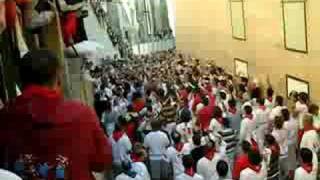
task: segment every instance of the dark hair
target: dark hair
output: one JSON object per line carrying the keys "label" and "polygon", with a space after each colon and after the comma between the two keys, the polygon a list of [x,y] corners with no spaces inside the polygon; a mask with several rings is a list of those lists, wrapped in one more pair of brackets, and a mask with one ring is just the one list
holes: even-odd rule
{"label": "dark hair", "polygon": [[239,88],[238,86],[239,90],[239,92],[245,93],[246,92],[246,88],[245,85],[241,84],[239,84]]}
{"label": "dark hair", "polygon": [[259,98],[258,97],[257,102],[259,105],[264,105],[265,103],[265,99],[263,98]]}
{"label": "dark hair", "polygon": [[282,117],[280,116],[276,116],[274,121],[274,125],[276,129],[281,129],[283,127],[284,121]]}
{"label": "dark hair", "polygon": [[194,144],[198,146],[202,145],[201,144],[201,138],[202,138],[200,134],[197,133],[193,135],[192,139]]}
{"label": "dark hair", "polygon": [[179,132],[173,131],[171,135],[171,137],[174,143],[178,143],[181,142],[181,134]]}
{"label": "dark hair", "polygon": [[190,155],[185,155],[182,157],[183,165],[186,169],[193,167],[194,161],[192,157],[192,155],[188,154]]}
{"label": "dark hair", "polygon": [[256,88],[254,88],[251,93],[251,99],[256,98],[256,99],[260,99],[262,94],[261,91],[262,90],[258,87]]}
{"label": "dark hair", "polygon": [[271,145],[276,143],[276,141],[273,135],[269,134],[266,134],[265,137],[265,141],[267,145]]}
{"label": "dark hair", "polygon": [[227,97],[226,93],[222,91],[220,91],[219,95],[220,93],[220,98],[223,100],[225,100]]}
{"label": "dark hair", "polygon": [[24,87],[30,84],[43,85],[52,85],[57,75],[59,69],[63,67],[60,63],[58,58],[55,53],[49,50],[43,49],[39,49],[41,50],[33,50],[24,55],[20,62],[19,69],[20,76],[22,84],[23,88]]}
{"label": "dark hair", "polygon": [[272,97],[274,93],[273,89],[270,87],[267,89],[267,97]]}
{"label": "dark hair", "polygon": [[275,102],[280,106],[283,106],[283,102],[284,100],[282,96],[276,96]]}
{"label": "dark hair", "polygon": [[301,101],[305,103],[308,103],[309,97],[307,93],[303,92],[299,93],[299,96],[298,96]]}
{"label": "dark hair", "polygon": [[262,163],[262,158],[259,152],[255,150],[251,150],[251,152],[250,150],[248,154],[249,160],[249,162],[253,165],[260,165],[261,161]]}
{"label": "dark hair", "polygon": [[220,107],[216,106],[215,108],[214,106],[213,113],[213,118],[221,118],[223,114],[223,113]]}
{"label": "dark hair", "polygon": [[204,96],[201,97],[202,100],[202,104],[203,102],[204,106],[208,106],[209,105],[209,101],[208,97]]}
{"label": "dark hair", "polygon": [[158,120],[152,120],[151,123],[152,130],[160,130],[162,125],[162,122]]}
{"label": "dark hair", "polygon": [[236,107],[236,100],[232,98],[232,100],[231,98],[228,102],[229,107],[234,107],[232,108]]}
{"label": "dark hair", "polygon": [[319,106],[315,104],[311,104],[309,108],[309,113],[313,115],[318,114],[319,110]]}
{"label": "dark hair", "polygon": [[290,118],[290,113],[288,109],[286,108],[284,109],[282,109],[281,112],[282,116],[284,121],[288,121]]}
{"label": "dark hair", "polygon": [[217,172],[220,177],[226,177],[228,173],[229,170],[228,163],[223,160],[219,160],[216,166],[216,168]]}
{"label": "dark hair", "polygon": [[253,111],[251,106],[247,105],[244,107],[244,112],[247,114],[251,114],[252,112]]}
{"label": "dark hair", "polygon": [[247,141],[243,141],[241,145],[242,150],[244,153],[248,153],[251,149],[251,144]]}
{"label": "dark hair", "polygon": [[231,94],[234,90],[234,86],[233,85],[229,85],[228,88],[228,89]]}
{"label": "dark hair", "polygon": [[122,116],[119,116],[118,121],[119,126],[123,127],[127,125],[127,122],[126,117]]}
{"label": "dark hair", "polygon": [[313,155],[312,151],[310,149],[306,148],[301,148],[300,151],[300,155],[303,162],[304,163],[312,163]]}
{"label": "dark hair", "polygon": [[180,114],[180,120],[185,123],[190,122],[190,121],[192,118],[192,116],[190,110],[186,108],[183,108],[183,109]]}

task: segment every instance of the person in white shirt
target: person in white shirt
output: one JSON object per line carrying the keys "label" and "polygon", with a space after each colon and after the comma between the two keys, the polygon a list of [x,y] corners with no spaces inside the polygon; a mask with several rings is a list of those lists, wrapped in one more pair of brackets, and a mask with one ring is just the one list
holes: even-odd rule
{"label": "person in white shirt", "polygon": [[143,177],[142,177],[137,173],[134,171],[133,170],[131,162],[130,162],[125,161],[120,164],[122,164],[121,168],[122,166],[122,173],[116,176],[115,180],[143,180]]}
{"label": "person in white shirt", "polygon": [[316,180],[317,178],[317,165],[318,165],[314,157],[315,157],[315,155],[310,149],[306,148],[301,148],[300,151],[300,155],[302,162],[301,166],[295,170],[294,180]]}
{"label": "person in white shirt", "polygon": [[220,160],[217,164],[216,168],[218,176],[216,177],[212,177],[211,180],[232,180],[229,166],[227,162],[223,160]]}
{"label": "person in white shirt", "polygon": [[271,111],[269,115],[269,120],[272,122],[274,122],[275,117],[277,116],[281,116],[281,111],[284,107],[283,106],[284,100],[282,96],[276,96],[275,100],[275,104]]}
{"label": "person in white shirt", "polygon": [[3,180],[22,180],[22,178],[21,178],[15,174],[6,170],[2,169],[0,169],[0,179]]}
{"label": "person in white shirt", "polygon": [[137,173],[141,178],[142,176],[142,180],[151,180],[150,175],[146,166],[144,162],[146,160],[147,156],[147,155],[146,151],[142,148],[141,148],[137,150],[136,149],[135,156],[136,154],[136,158],[132,164],[132,170]]}
{"label": "person in white shirt", "polygon": [[198,161],[197,166],[197,173],[203,176],[204,180],[211,180],[212,177],[217,177],[218,175],[216,169],[213,167],[216,167],[218,161],[222,159],[221,155],[220,154],[216,152],[215,143],[211,140],[209,140],[209,141],[205,147],[205,156]]}
{"label": "person in white shirt", "polygon": [[162,173],[161,175],[160,169],[161,171],[161,165],[164,160],[164,156],[167,148],[170,144],[170,141],[168,137],[165,133],[161,131],[161,121],[157,120],[152,120],[151,124],[152,130],[152,132],[148,133],[145,138],[144,141],[144,147],[147,149],[150,156],[150,166],[152,179],[157,179],[161,178]]}
{"label": "person in white shirt", "polygon": [[218,106],[214,107],[213,116],[213,120],[212,118],[209,127],[209,129],[210,135],[213,140],[215,140],[221,137],[219,133],[220,132],[223,130],[224,124],[225,123],[223,117],[223,111]]}
{"label": "person in white shirt", "polygon": [[173,132],[172,135],[172,139],[174,143],[174,145],[169,147],[165,155],[167,160],[171,163],[172,163],[174,171],[174,176],[176,177],[184,172],[184,169],[182,161],[182,156],[190,154],[192,149],[192,145],[189,143],[183,143],[181,140],[181,135],[177,132]]}
{"label": "person in white shirt", "polygon": [[287,161],[288,153],[288,138],[289,134],[288,130],[283,127],[284,122],[282,117],[276,117],[275,120],[275,126],[271,134],[274,137],[278,144],[280,148],[280,168],[281,174],[287,176],[288,174],[288,165]]}
{"label": "person in white shirt", "polygon": [[274,98],[274,92],[272,88],[270,86],[267,90],[267,98],[265,100],[265,106],[270,110],[273,108],[275,103]]}
{"label": "person in white shirt", "polygon": [[181,174],[174,179],[176,180],[204,180],[204,179],[201,175],[197,174],[193,168],[194,161],[193,160],[191,155],[186,155],[182,157],[183,164],[185,171],[184,169],[184,173]]}
{"label": "person in white shirt", "polygon": [[[304,131],[300,144],[300,148],[307,148],[311,150],[314,154],[317,154],[319,150],[320,146],[320,142],[318,133],[314,130],[313,125],[313,118],[311,114],[305,114],[303,118]],[[318,162],[317,155],[316,157],[316,158]]]}
{"label": "person in white shirt", "polygon": [[109,138],[112,145],[113,165],[118,168],[113,168],[116,170],[120,170],[121,164],[124,161],[129,161],[130,159],[130,152],[132,149],[132,145],[129,138],[128,137],[124,131],[123,127],[124,128],[126,123],[124,118],[122,117],[119,118],[119,123],[116,125],[115,130],[110,138]]}
{"label": "person in white shirt", "polygon": [[265,180],[267,177],[267,169],[265,164],[262,160],[262,158],[259,152],[257,151],[251,150],[253,151],[249,151],[248,155],[249,159],[249,167],[241,171],[240,176],[240,180]]}
{"label": "person in white shirt", "polygon": [[295,105],[295,110],[299,112],[299,128],[302,129],[303,129],[303,118],[306,113],[308,113],[308,104],[307,106],[308,100],[308,95],[306,93],[302,92],[298,94],[298,100]]}
{"label": "person in white shirt", "polygon": [[257,138],[259,149],[261,152],[263,148],[264,138],[265,134],[267,134],[268,128],[268,117],[270,110],[264,105],[265,103],[265,99],[261,98],[260,98],[258,99],[257,100],[258,106],[254,113],[256,117],[257,129]]}
{"label": "person in white shirt", "polygon": [[288,132],[288,162],[288,167],[289,175],[293,175],[296,168],[297,160],[296,155],[297,143],[298,137],[297,139],[298,129],[298,121],[297,117],[293,116],[296,114],[294,112],[293,115],[290,115],[290,113],[288,109],[283,109],[282,112],[282,116],[284,120],[285,121],[283,126]]}
{"label": "person in white shirt", "polygon": [[185,143],[190,142],[188,143],[192,143],[193,131],[193,125],[191,120],[192,118],[191,112],[186,109],[185,109],[181,111],[180,117],[181,123],[179,123],[176,127],[176,131],[182,136],[181,141]]}
{"label": "person in white shirt", "polygon": [[157,120],[152,120],[151,124],[152,128],[152,132],[148,133],[146,136],[144,140],[144,147],[146,147],[151,157],[153,155],[157,156],[157,155],[161,156],[165,153],[167,148],[170,144],[170,142],[167,135],[163,132],[161,130],[161,122]]}
{"label": "person in white shirt", "polygon": [[255,118],[252,113],[252,107],[250,106],[246,106],[244,107],[245,115],[244,113],[244,118],[241,122],[240,132],[240,136],[239,137],[240,143],[244,141],[245,140],[251,143],[252,143],[252,134],[253,132],[256,128],[256,122]]}

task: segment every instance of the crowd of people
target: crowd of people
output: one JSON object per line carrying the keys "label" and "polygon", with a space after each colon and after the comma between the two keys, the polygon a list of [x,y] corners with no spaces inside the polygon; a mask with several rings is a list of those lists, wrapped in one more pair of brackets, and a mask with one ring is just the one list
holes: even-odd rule
{"label": "crowd of people", "polygon": [[318,131],[320,127],[319,107],[311,102],[307,93],[291,92],[288,99],[276,94],[270,82],[268,87],[264,87],[258,82],[230,74],[214,64],[201,64],[201,60],[190,58],[174,51],[169,51],[141,56],[133,56],[127,61],[109,61],[96,67],[91,61],[85,64],[86,76],[90,77],[94,85],[94,110],[77,101],[64,99],[61,93],[61,86],[63,70],[57,55],[47,50],[35,50],[27,53],[22,59],[22,64],[19,69],[22,86],[22,94],[2,107],[0,114],[0,176],[9,180],[52,179],[70,179],[93,180],[95,171],[107,176],[103,179],[128,180],[229,180],[283,180],[287,179],[304,180],[318,180],[318,158],[320,144]]}
{"label": "crowd of people", "polygon": [[224,69],[212,64],[200,64],[201,60],[186,57],[173,51],[167,51],[144,56],[135,56],[131,61],[125,62],[114,61],[102,66],[88,66],[95,85],[95,109],[107,136],[112,145],[113,167],[113,175],[116,180],[129,179],[145,179],[209,180],[222,179],[259,180],[265,179],[276,180],[293,179],[300,180],[305,179],[316,180],[318,172],[318,155],[320,144],[318,132],[320,126],[319,106],[311,103],[307,93],[291,92],[290,97],[287,99],[280,95],[276,94],[270,82],[268,87],[263,88],[259,83],[250,81],[246,78],[228,74]]}

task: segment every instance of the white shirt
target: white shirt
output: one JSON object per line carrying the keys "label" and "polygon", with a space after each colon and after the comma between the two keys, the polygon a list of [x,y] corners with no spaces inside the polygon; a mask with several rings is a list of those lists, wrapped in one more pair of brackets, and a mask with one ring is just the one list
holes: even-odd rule
{"label": "white shirt", "polygon": [[283,155],[287,154],[288,152],[288,139],[289,133],[287,129],[281,128],[283,129],[274,129],[272,132],[272,134],[279,145],[280,147],[280,154]]}
{"label": "white shirt", "polygon": [[142,177],[142,180],[148,180],[152,179],[150,177],[150,175],[146,166],[143,162],[136,162],[132,164],[132,170],[137,173],[138,173],[139,176]]}
{"label": "white shirt", "polygon": [[314,130],[310,130],[304,133],[300,144],[300,148],[308,148],[314,152],[315,153],[317,153],[319,149],[320,145],[319,137],[316,131]]}
{"label": "white shirt", "polygon": [[293,144],[297,143],[297,139],[298,125],[298,120],[291,117],[289,120],[289,121],[284,122],[284,128],[288,130],[289,134],[288,139],[288,144]]}
{"label": "white shirt", "polygon": [[209,131],[211,131],[211,134],[213,137],[214,138],[220,137],[219,133],[217,133],[223,130],[223,125],[214,118],[213,118],[210,123],[209,127]]}
{"label": "white shirt", "polygon": [[212,177],[217,177],[218,175],[216,170],[216,166],[219,160],[221,160],[221,155],[219,153],[215,153],[215,154],[212,160],[210,160],[205,157],[202,158],[198,161],[197,166],[197,173],[203,176],[204,180],[211,180]]}
{"label": "white shirt", "polygon": [[176,126],[176,131],[180,134],[182,138],[181,137],[182,142],[186,143],[187,142],[192,143],[193,131],[193,126],[191,121],[187,123],[182,122]]}
{"label": "white shirt", "polygon": [[140,177],[139,175],[135,175],[137,176],[133,178],[128,176],[129,175],[127,175],[123,173],[122,173],[116,177],[115,180],[143,180],[142,177]]}
{"label": "white shirt", "polygon": [[247,168],[241,171],[240,176],[240,180],[265,180],[267,177],[267,169],[265,163],[262,163],[262,166],[259,172],[257,172],[251,169],[252,168]]}
{"label": "white shirt", "polygon": [[260,124],[264,124],[268,122],[268,116],[270,112],[270,110],[266,108],[265,110],[261,109],[262,108],[257,108],[254,112],[256,118],[256,122],[259,127]]}
{"label": "white shirt", "polygon": [[22,179],[13,173],[6,170],[0,169],[0,179],[3,180],[22,180]]}
{"label": "white shirt", "polygon": [[241,122],[240,132],[240,136],[239,138],[240,142],[241,142],[245,140],[249,142],[251,142],[252,134],[253,132],[256,128],[256,122],[255,118],[251,119],[247,118],[244,118]]}
{"label": "white shirt", "polygon": [[297,168],[295,171],[294,180],[316,180],[317,178],[318,162],[316,153],[313,153],[312,166],[312,171],[309,173],[306,171],[301,167]]}
{"label": "white shirt", "polygon": [[269,118],[271,121],[274,121],[275,117],[280,116],[281,116],[281,113],[282,109],[286,108],[283,106],[277,106],[273,108],[270,113]]}
{"label": "white shirt", "polygon": [[268,101],[270,100],[266,98],[265,100],[265,104],[264,105],[270,110],[273,108],[274,104],[274,100],[275,100],[273,96],[272,101],[273,102]]}
{"label": "white shirt", "polygon": [[305,104],[303,104],[299,101],[297,101],[295,105],[296,112],[297,111],[301,113],[308,113],[308,106]]}
{"label": "white shirt", "polygon": [[[167,148],[170,144],[170,142],[167,136],[164,132],[158,131],[155,131],[148,133],[144,140],[144,146],[149,149],[150,156],[151,155],[160,155],[160,157],[165,153]],[[151,156],[150,158],[152,158]]]}
{"label": "white shirt", "polygon": [[184,173],[180,175],[175,178],[175,180],[204,180],[204,179],[201,175],[197,174],[193,174],[195,175],[192,177]]}
{"label": "white shirt", "polygon": [[179,153],[173,146],[172,148],[172,146],[167,149],[166,156],[167,160],[173,164],[174,174],[176,177],[184,172],[184,168],[182,160],[183,155],[187,155],[191,153],[192,148],[191,144],[187,143],[183,145],[183,147]]}
{"label": "white shirt", "polygon": [[132,148],[132,145],[127,135],[126,134],[122,134],[124,135],[117,141],[111,135],[110,140],[112,145],[112,149],[113,161],[114,163],[121,164],[122,161],[125,161],[130,160],[129,150],[130,152]]}

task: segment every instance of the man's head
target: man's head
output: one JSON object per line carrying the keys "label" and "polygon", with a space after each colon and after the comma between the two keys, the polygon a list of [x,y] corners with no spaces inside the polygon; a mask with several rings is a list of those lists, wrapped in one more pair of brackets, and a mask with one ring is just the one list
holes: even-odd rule
{"label": "man's head", "polygon": [[219,177],[226,177],[228,173],[229,169],[228,164],[226,161],[222,160],[220,160],[217,164],[216,169],[218,173]]}
{"label": "man's head", "polygon": [[311,150],[307,148],[301,148],[300,151],[300,155],[303,163],[312,163],[313,154]]}
{"label": "man's head", "polygon": [[193,135],[192,140],[194,145],[199,146],[201,145],[201,135],[197,133]]}
{"label": "man's head", "polygon": [[248,155],[249,159],[249,163],[255,166],[257,166],[261,164],[262,160],[262,158],[259,152],[254,150],[250,150],[252,151],[249,151]]}
{"label": "man's head", "polygon": [[247,141],[243,141],[241,145],[241,146],[243,153],[248,153],[251,149],[251,144]]}
{"label": "man's head", "polygon": [[54,89],[58,87],[60,85],[62,78],[62,71],[63,67],[58,58],[54,53],[48,50],[42,49],[38,50],[35,50],[31,51],[24,55],[24,56],[21,61],[21,65],[19,67],[19,72],[23,87],[25,87],[29,85],[36,85],[47,86]]}
{"label": "man's head", "polygon": [[189,169],[193,167],[194,161],[191,155],[184,155],[182,159],[183,163],[183,166],[187,169]]}

